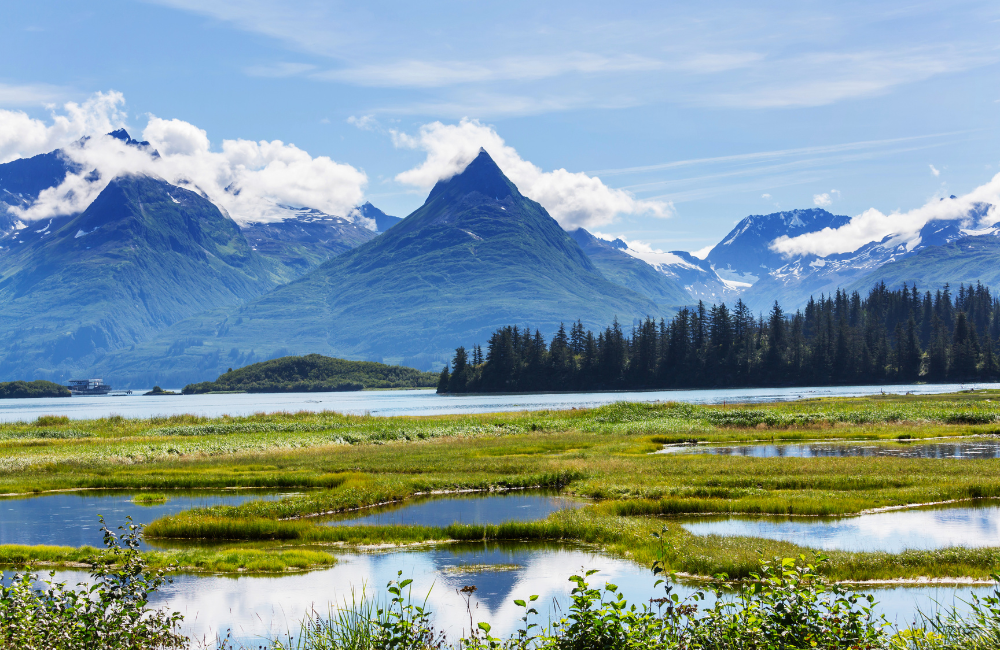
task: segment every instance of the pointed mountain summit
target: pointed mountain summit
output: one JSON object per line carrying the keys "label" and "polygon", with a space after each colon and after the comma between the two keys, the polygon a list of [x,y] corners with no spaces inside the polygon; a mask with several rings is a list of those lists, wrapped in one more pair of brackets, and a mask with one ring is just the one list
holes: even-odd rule
{"label": "pointed mountain summit", "polygon": [[489,155],[484,148],[480,148],[478,155],[462,172],[448,179],[439,181],[431,191],[427,199],[428,203],[445,196],[455,198],[472,193],[476,193],[500,201],[509,196],[523,197],[513,183],[507,178]]}
{"label": "pointed mountain summit", "polygon": [[[223,371],[228,362],[225,353],[241,358],[252,350],[259,357],[312,353],[375,360],[439,369],[458,345],[485,344],[493,329],[508,324],[531,325],[550,337],[562,322],[581,318],[588,326],[604,328],[616,317],[627,326],[636,318],[669,313],[647,298],[606,279],[579,246],[539,204],[523,196],[484,151],[459,174],[435,184],[424,205],[380,236],[321,265],[302,278],[277,289],[246,306],[178,324],[133,355],[120,355],[107,366],[106,374],[127,373],[138,364],[165,363],[172,373],[163,375],[182,383],[215,376],[215,369],[196,375],[192,370],[202,359],[215,358]],[[162,358],[171,340],[202,340],[183,357]]]}

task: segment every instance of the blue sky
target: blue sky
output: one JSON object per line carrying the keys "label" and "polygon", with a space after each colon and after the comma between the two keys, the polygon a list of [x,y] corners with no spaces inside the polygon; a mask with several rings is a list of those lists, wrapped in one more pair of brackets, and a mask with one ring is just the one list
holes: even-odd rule
{"label": "blue sky", "polygon": [[881,3],[877,2],[701,3],[476,2],[368,3],[175,0],[87,3],[38,0],[7,5],[0,37],[0,107],[48,122],[66,101],[83,103],[97,92],[121,92],[129,129],[141,134],[150,116],[184,121],[204,130],[215,148],[226,139],[277,140],[354,167],[366,174],[365,197],[391,214],[405,215],[424,201],[428,158],[447,154],[449,130],[428,130],[428,123],[457,128],[463,117],[493,131],[522,159],[546,171],[584,172],[639,199],[616,215],[579,221],[600,232],[648,242],[665,250],[696,250],[717,242],[742,216],[821,204],[839,214],[912,209],[939,195],[967,193],[1000,172],[1000,5],[994,2]]}

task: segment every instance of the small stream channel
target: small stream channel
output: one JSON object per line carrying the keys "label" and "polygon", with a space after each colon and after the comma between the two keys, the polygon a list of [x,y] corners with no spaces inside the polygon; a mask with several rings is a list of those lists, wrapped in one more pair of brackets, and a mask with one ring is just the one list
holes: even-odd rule
{"label": "small stream channel", "polygon": [[957,439],[924,441],[834,442],[785,443],[773,444],[763,443],[739,445],[669,445],[654,453],[661,454],[702,454],[759,458],[835,458],[858,457],[890,457],[932,459],[1000,459],[1000,439],[988,438],[968,439]]}

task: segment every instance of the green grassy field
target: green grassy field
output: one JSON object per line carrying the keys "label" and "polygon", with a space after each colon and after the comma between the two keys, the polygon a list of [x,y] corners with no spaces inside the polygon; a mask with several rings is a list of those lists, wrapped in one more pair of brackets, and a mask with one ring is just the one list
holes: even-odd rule
{"label": "green grassy field", "polygon": [[[492,540],[546,540],[585,543],[647,564],[662,553],[672,570],[694,575],[744,577],[757,568],[759,557],[810,555],[810,549],[756,538],[696,536],[681,528],[672,515],[734,512],[785,515],[857,514],[873,508],[1000,496],[1000,461],[897,458],[756,458],[685,454],[651,454],[665,443],[830,440],[899,440],[1000,434],[1000,393],[985,391],[927,397],[891,396],[851,399],[821,399],[766,405],[695,406],[676,404],[615,404],[595,409],[452,416],[379,418],[323,413],[288,413],[212,419],[193,417],[64,421],[57,418],[0,426],[0,493],[17,494],[80,488],[143,488],[161,494],[176,488],[312,488],[285,499],[193,510],[150,523],[146,534],[161,547],[210,540],[198,558],[154,559],[199,570],[278,570],[329,563],[329,553],[342,546]],[[492,526],[447,526],[324,527],[309,515],[340,512],[432,492],[460,490],[496,490],[545,486],[595,501],[581,510],[555,513],[543,521]],[[986,578],[1000,567],[1000,548],[902,552],[901,554],[832,552],[823,571],[842,581],[925,577]],[[79,550],[49,548],[36,554],[45,562],[81,562]],[[27,547],[0,547],[0,564],[19,565],[33,557]],[[306,551],[316,552],[315,562],[306,562]],[[651,537],[665,528],[662,543]]]}

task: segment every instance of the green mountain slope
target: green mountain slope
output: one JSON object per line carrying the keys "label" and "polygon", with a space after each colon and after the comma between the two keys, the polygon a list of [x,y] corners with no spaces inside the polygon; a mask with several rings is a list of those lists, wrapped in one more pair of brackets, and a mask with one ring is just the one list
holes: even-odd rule
{"label": "green mountain slope", "polygon": [[610,242],[597,238],[583,228],[577,228],[571,235],[605,278],[615,283],[633,290],[651,299],[658,304],[669,306],[680,306],[694,303],[693,299],[678,282],[652,267],[651,265],[626,253]]}
{"label": "green mountain slope", "polygon": [[203,382],[186,386],[183,391],[186,395],[218,391],[235,392],[324,392],[335,390],[360,390],[364,388],[402,388],[435,387],[438,381],[437,374],[399,366],[393,366],[367,361],[352,361],[327,357],[317,354],[303,356],[290,356],[258,363],[224,373],[213,382]]}
{"label": "green mountain slope", "polygon": [[0,379],[27,376],[60,379],[89,368],[110,351],[133,346],[174,323],[211,307],[234,306],[253,298],[274,287],[283,275],[277,266],[254,254],[236,224],[200,195],[145,176],[124,176],[114,179],[84,212],[62,222],[59,228],[11,252],[0,279]]}
{"label": "green mountain slope", "polygon": [[867,292],[873,285],[883,282],[889,287],[897,288],[904,282],[910,285],[916,284],[920,290],[935,290],[943,287],[946,283],[955,288],[961,284],[970,285],[979,282],[994,289],[1000,288],[1000,236],[988,235],[964,237],[948,244],[928,247],[900,260],[885,264],[847,287],[849,291]]}
{"label": "green mountain slope", "polygon": [[[440,367],[458,344],[484,343],[495,327],[513,323],[535,326],[550,335],[563,320],[580,318],[593,327],[604,327],[616,317],[628,326],[634,318],[660,315],[665,310],[646,297],[606,280],[575,241],[538,204],[522,196],[484,151],[461,174],[437,184],[422,207],[374,240],[327,262],[301,278],[242,307],[179,323],[134,353],[116,355],[103,365],[105,376],[150,377],[141,373],[157,367],[161,385],[192,382],[237,361],[314,352],[338,357],[373,359],[423,368]],[[200,341],[178,353],[177,342]]]}

